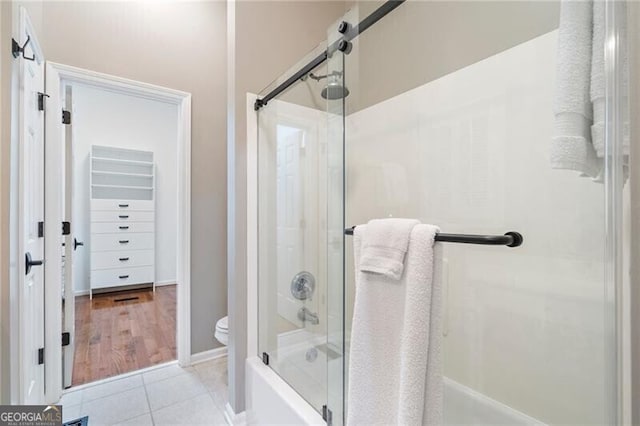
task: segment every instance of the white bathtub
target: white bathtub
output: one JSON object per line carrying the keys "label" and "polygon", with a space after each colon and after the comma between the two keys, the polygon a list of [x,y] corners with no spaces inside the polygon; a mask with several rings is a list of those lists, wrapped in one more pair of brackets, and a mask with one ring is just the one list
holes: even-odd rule
{"label": "white bathtub", "polygon": [[[247,420],[248,424],[271,425],[321,425],[325,424],[320,414],[304,399],[269,367],[263,364],[257,356],[247,360],[246,380],[247,390]],[[445,402],[444,425],[539,425],[543,423],[514,409],[445,377],[444,382]]]}
{"label": "white bathtub", "polygon": [[247,360],[246,369],[246,380],[247,406],[246,419],[248,424],[265,425],[324,425],[325,422],[317,411],[269,367],[264,364],[257,356]]}

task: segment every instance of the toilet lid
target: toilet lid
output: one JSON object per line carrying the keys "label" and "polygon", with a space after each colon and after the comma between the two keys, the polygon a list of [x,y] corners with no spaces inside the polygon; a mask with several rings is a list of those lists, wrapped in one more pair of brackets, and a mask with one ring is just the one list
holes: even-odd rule
{"label": "toilet lid", "polygon": [[216,327],[217,329],[224,330],[228,330],[228,316],[225,316],[217,322]]}

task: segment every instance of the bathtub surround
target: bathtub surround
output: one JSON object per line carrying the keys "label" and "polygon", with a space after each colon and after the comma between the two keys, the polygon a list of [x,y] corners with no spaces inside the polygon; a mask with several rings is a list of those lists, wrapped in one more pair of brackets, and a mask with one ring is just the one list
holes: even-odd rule
{"label": "bathtub surround", "polygon": [[[356,277],[356,293],[351,338],[348,389],[348,425],[383,424],[421,425],[442,425],[443,407],[442,354],[442,337],[441,320],[442,311],[441,282],[442,246],[433,242],[438,227],[419,224],[415,221],[403,220],[404,230],[409,229],[410,235],[405,235],[408,247],[404,261],[404,273],[398,278],[362,269],[362,262],[367,250],[366,241],[376,241],[376,234],[389,236],[390,231],[398,227],[397,220],[389,219],[355,227],[353,243]],[[403,238],[399,233],[398,240]]]}
{"label": "bathtub surround", "polygon": [[[606,366],[604,357],[607,332],[604,328],[605,308],[602,289],[604,228],[603,187],[566,171],[549,168],[549,148],[553,131],[553,111],[557,31],[553,31],[410,91],[347,116],[347,153],[348,209],[346,223],[361,223],[371,216],[415,217],[435,223],[450,232],[498,234],[512,223],[527,238],[521,248],[505,250],[458,244],[444,245],[444,255],[447,260],[445,313],[447,334],[443,341],[445,377],[545,423],[604,424],[606,399],[602,392]],[[393,163],[405,171],[407,181],[422,183],[404,188],[388,188],[382,184],[384,177],[383,163]],[[353,283],[347,284],[347,321],[352,316]],[[571,372],[571,379],[558,384],[558,377],[565,377]],[[389,149],[389,140],[394,140],[394,149]],[[589,208],[590,215],[584,215],[584,206]],[[354,274],[347,269],[347,280]]]}

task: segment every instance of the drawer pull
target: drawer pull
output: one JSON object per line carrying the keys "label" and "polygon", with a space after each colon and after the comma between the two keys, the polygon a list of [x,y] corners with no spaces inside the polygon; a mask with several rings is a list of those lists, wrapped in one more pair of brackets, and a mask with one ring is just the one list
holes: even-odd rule
{"label": "drawer pull", "polygon": [[124,279],[129,278],[129,275],[120,275],[119,277],[120,279]]}
{"label": "drawer pull", "polygon": [[122,257],[124,258],[119,258],[119,261],[123,261],[121,262],[127,261],[131,258],[128,257]]}
{"label": "drawer pull", "polygon": [[118,206],[121,208],[125,208],[129,207],[129,204],[119,204]]}
{"label": "drawer pull", "polygon": [[119,229],[124,230],[130,229],[129,228],[129,226],[119,226]]}
{"label": "drawer pull", "polygon": [[129,242],[129,240],[119,240],[119,243],[122,244],[128,244]]}
{"label": "drawer pull", "polygon": [[129,218],[129,215],[119,215],[118,217],[121,219],[125,219]]}

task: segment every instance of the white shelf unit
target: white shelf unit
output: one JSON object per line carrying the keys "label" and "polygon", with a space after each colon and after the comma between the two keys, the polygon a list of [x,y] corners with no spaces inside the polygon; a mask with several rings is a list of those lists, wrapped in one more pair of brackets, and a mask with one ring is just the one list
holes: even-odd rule
{"label": "white shelf unit", "polygon": [[90,167],[91,229],[91,257],[90,297],[95,289],[108,289],[141,284],[151,284],[155,292],[155,169],[153,152],[93,145],[91,149]]}

